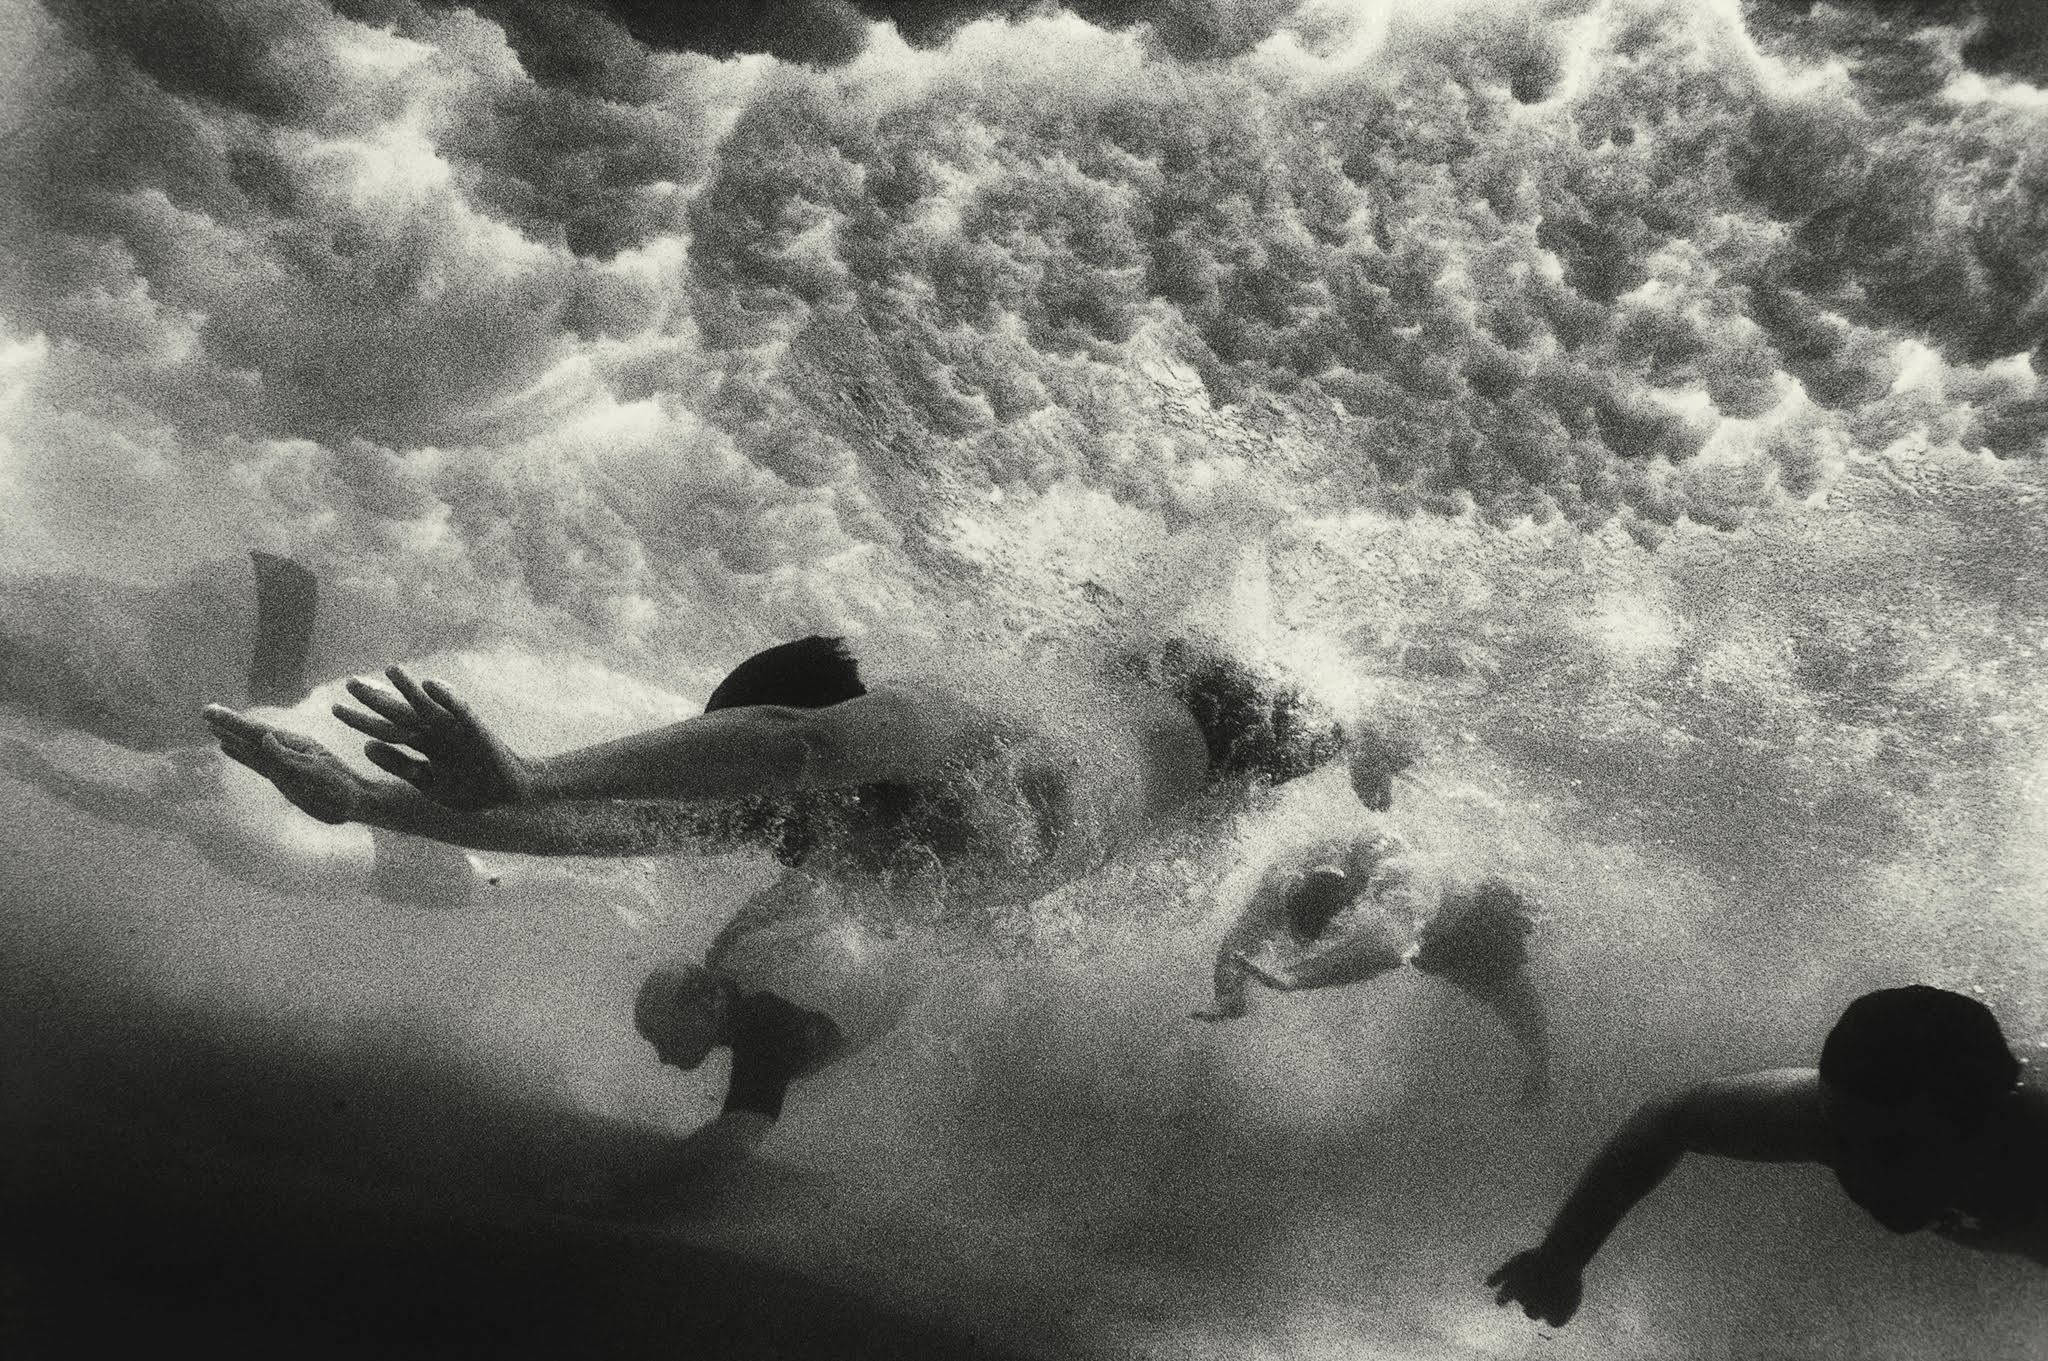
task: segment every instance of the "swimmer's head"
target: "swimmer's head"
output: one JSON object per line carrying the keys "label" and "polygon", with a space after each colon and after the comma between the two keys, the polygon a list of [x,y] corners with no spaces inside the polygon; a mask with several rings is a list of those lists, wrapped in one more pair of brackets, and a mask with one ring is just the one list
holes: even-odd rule
{"label": "swimmer's head", "polygon": [[1320,937],[1334,918],[1355,900],[1365,887],[1365,881],[1348,875],[1340,864],[1320,863],[1309,868],[1298,877],[1286,896],[1285,909],[1289,929],[1298,940],[1309,941]]}
{"label": "swimmer's head", "polygon": [[1526,938],[1535,930],[1530,901],[1503,879],[1488,878],[1472,884],[1444,889],[1437,909],[1418,931],[1417,948],[1409,960],[1415,968],[1469,986],[1497,986],[1528,964]]}
{"label": "swimmer's head", "polygon": [[642,984],[635,998],[634,1020],[637,1031],[654,1046],[661,1062],[685,1070],[697,1068],[715,1046],[725,1041],[727,989],[711,971],[694,961],[678,960],[658,966]]}
{"label": "swimmer's head", "polygon": [[2021,1066],[2008,1047],[1996,1018],[1984,1004],[1964,995],[1922,984],[1870,992],[1851,1003],[1830,1031],[1820,1057],[1819,1074],[1825,1090],[1837,1098],[1846,1097],[1860,1108],[1897,1111],[1914,1108],[1937,1114],[1962,1127],[1972,1124],[2018,1083]]}

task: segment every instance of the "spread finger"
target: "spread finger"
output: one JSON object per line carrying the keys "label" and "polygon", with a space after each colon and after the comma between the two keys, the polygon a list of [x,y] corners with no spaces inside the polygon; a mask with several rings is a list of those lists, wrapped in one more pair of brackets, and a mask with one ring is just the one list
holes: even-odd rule
{"label": "spread finger", "polygon": [[386,675],[413,709],[420,719],[429,720],[440,715],[442,711],[429,695],[400,667],[394,666],[387,669]]}
{"label": "spread finger", "polygon": [[333,715],[344,724],[366,735],[389,743],[408,744],[414,735],[414,730],[377,715],[356,710],[340,704],[332,706]]}
{"label": "spread finger", "polygon": [[267,730],[267,726],[220,705],[208,705],[202,711],[202,718],[218,734],[224,737],[231,735],[253,739]]}
{"label": "spread finger", "polygon": [[476,726],[477,722],[467,705],[441,682],[429,679],[424,682],[422,688],[431,699],[450,714],[472,726]]}
{"label": "spread finger", "polygon": [[399,723],[406,723],[414,720],[414,711],[406,701],[360,679],[350,679],[345,686],[346,690],[359,702],[385,719]]}

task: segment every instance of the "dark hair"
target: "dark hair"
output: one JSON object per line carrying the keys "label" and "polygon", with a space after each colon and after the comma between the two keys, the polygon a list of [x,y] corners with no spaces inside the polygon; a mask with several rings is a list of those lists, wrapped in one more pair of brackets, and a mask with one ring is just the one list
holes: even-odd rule
{"label": "dark hair", "polygon": [[1338,914],[1358,896],[1362,886],[1355,884],[1343,872],[1325,868],[1317,868],[1307,872],[1286,897],[1285,910],[1289,928],[1298,940],[1307,941],[1319,938]]}
{"label": "dark hair", "polygon": [[1923,984],[1870,992],[1849,1004],[1828,1034],[1818,1066],[1822,1081],[1841,1091],[1883,1105],[1899,1104],[1922,1095],[1933,1096],[1959,1114],[1971,1114],[2011,1091],[2021,1071],[1991,1010],[1973,998]]}
{"label": "dark hair", "polygon": [[[808,709],[826,708],[867,693],[856,662],[840,637],[812,635],[760,651],[738,664],[714,689],[703,712],[763,705]],[[846,791],[809,790],[769,796],[748,796],[723,805],[711,815],[725,836],[762,843],[785,865],[798,866],[834,837],[834,817],[852,796]]]}
{"label": "dark hair", "polygon": [[738,664],[716,687],[703,707],[706,713],[726,708],[770,705],[797,708],[824,708],[867,694],[856,663],[842,638],[813,635],[762,650]]}
{"label": "dark hair", "polygon": [[1210,784],[1246,777],[1277,785],[1313,772],[1338,757],[1347,743],[1344,731],[1296,688],[1266,683],[1247,666],[1208,650],[1198,651],[1185,640],[1175,639],[1134,663],[1187,707],[1203,736],[1208,753]]}

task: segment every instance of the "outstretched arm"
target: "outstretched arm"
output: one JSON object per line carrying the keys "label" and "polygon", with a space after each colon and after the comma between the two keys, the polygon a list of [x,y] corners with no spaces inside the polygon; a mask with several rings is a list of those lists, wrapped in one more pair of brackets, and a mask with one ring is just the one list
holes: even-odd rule
{"label": "outstretched arm", "polygon": [[987,715],[960,700],[928,693],[877,691],[820,710],[753,706],[726,709],[624,738],[545,758],[518,757],[455,694],[436,681],[417,682],[396,666],[387,672],[396,694],[356,680],[347,687],[364,709],[335,706],[336,717],[374,739],[364,748],[371,761],[447,807],[473,810],[513,804],[586,799],[728,800],[753,795],[911,778],[928,774],[961,755],[963,744],[991,739],[995,730]]}
{"label": "outstretched arm", "polygon": [[1404,959],[1401,939],[1384,919],[1374,916],[1362,920],[1336,940],[1300,958],[1284,969],[1256,970],[1269,986],[1288,991],[1316,989],[1365,981],[1400,967]]}
{"label": "outstretched arm", "polygon": [[1240,1018],[1247,1012],[1246,990],[1249,978],[1261,971],[1247,957],[1271,939],[1280,928],[1280,916],[1290,875],[1269,870],[1218,946],[1213,975],[1214,1000],[1211,1006],[1191,1013],[1195,1018],[1213,1021]]}
{"label": "outstretched arm", "polygon": [[1616,1226],[1688,1152],[1763,1161],[1825,1161],[1828,1144],[1816,1072],[1810,1069],[1780,1069],[1703,1083],[1680,1094],[1641,1105],[1589,1165],[1538,1247],[1519,1253],[1486,1278],[1500,1304],[1519,1303],[1528,1316],[1561,1326],[1575,1314],[1581,1297],[1583,1271]]}
{"label": "outstretched arm", "polygon": [[313,817],[328,823],[354,822],[471,849],[541,855],[621,856],[662,855],[730,849],[730,840],[716,814],[666,803],[613,801],[563,802],[464,812],[435,803],[407,783],[366,779],[347,767],[318,742],[214,705],[204,711],[226,754],[271,780],[285,798]]}
{"label": "outstretched arm", "polygon": [[353,812],[353,819],[378,828],[476,850],[505,851],[531,855],[608,857],[713,854],[733,849],[733,839],[715,813],[660,801],[602,800],[532,804],[463,812],[432,802],[411,786],[395,781],[363,781],[364,796]]}

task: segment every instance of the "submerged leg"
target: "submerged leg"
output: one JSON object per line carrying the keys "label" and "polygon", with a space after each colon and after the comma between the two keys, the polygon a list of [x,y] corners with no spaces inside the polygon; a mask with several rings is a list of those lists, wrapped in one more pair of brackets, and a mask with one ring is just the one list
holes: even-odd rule
{"label": "submerged leg", "polygon": [[24,576],[0,581],[0,702],[21,713],[86,732],[135,750],[157,751],[207,740],[209,734],[197,711],[203,703],[245,690],[250,703],[286,706],[304,697],[316,625],[318,587],[312,572],[285,557],[259,552],[201,563],[172,582],[153,584],[111,581],[79,575]]}
{"label": "submerged leg", "polygon": [[258,550],[250,554],[256,581],[256,630],[247,683],[247,696],[250,704],[285,706],[296,704],[308,691],[306,668],[313,641],[318,605],[318,580],[312,572],[294,560]]}
{"label": "submerged leg", "polygon": [[1517,970],[1508,976],[1484,981],[1447,975],[1445,979],[1486,1005],[1505,1022],[1526,1056],[1525,1078],[1516,1104],[1527,1107],[1545,1104],[1551,1092],[1551,1061],[1546,1016],[1541,1002],[1525,971]]}

